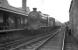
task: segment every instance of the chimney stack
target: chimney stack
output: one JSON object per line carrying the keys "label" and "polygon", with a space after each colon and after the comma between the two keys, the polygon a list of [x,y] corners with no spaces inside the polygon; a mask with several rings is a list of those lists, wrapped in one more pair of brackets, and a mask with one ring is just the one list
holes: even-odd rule
{"label": "chimney stack", "polygon": [[26,12],[26,0],[22,0],[22,7]]}

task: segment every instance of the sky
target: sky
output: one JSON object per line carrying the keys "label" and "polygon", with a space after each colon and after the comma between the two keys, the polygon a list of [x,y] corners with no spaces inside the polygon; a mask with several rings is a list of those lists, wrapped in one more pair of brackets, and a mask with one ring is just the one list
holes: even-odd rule
{"label": "sky", "polygon": [[[53,17],[57,20],[63,23],[69,20],[69,11],[71,0],[27,0],[27,5],[30,9],[32,12],[32,8],[36,7],[38,10],[39,11],[41,11],[43,13],[48,14],[52,17]],[[14,0],[16,1],[12,0],[8,0],[9,4],[15,7],[22,7],[22,0]]]}

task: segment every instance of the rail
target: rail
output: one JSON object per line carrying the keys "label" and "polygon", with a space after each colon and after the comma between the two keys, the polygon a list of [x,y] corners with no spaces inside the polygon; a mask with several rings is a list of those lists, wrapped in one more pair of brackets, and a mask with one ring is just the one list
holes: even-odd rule
{"label": "rail", "polygon": [[64,30],[64,35],[63,39],[62,48],[61,50],[64,50],[64,46],[65,40],[65,32]]}

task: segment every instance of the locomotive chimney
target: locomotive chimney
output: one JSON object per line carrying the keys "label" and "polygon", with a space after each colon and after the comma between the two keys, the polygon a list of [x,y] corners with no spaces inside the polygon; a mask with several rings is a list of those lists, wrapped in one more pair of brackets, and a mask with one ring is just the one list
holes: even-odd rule
{"label": "locomotive chimney", "polygon": [[26,1],[28,0],[22,0],[22,7],[26,12]]}

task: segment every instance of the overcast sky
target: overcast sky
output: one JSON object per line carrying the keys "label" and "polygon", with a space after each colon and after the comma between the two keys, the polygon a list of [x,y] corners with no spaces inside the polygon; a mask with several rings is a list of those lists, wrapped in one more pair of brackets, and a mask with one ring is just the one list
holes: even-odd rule
{"label": "overcast sky", "polygon": [[[38,9],[38,11],[42,11],[44,13],[48,14],[52,17],[53,17],[59,21],[63,22],[61,23],[68,21],[69,19],[69,9],[71,1],[72,0],[27,0],[27,6],[31,7],[30,8],[31,11],[33,7],[39,8]],[[10,4],[11,5],[15,7],[22,7],[22,2],[21,4],[22,0],[8,0]]]}

